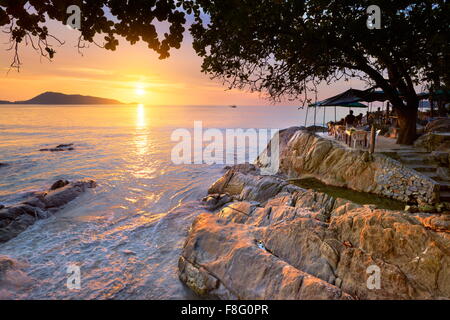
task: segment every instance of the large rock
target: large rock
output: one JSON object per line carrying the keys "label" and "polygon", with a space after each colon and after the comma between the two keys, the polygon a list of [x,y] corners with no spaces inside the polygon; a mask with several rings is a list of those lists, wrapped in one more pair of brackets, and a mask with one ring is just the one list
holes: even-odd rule
{"label": "large rock", "polygon": [[68,184],[63,187],[51,190],[39,198],[45,204],[46,208],[55,208],[60,207],[64,205],[73,200],[88,189],[96,187],[96,183],[92,180],[86,181],[80,181]]}
{"label": "large rock", "polygon": [[73,146],[73,143],[69,143],[71,144],[61,144],[53,148],[45,148],[38,150],[42,152],[44,151],[57,152],[71,151],[75,150]]}
{"label": "large rock", "polygon": [[434,133],[430,132],[425,134],[418,138],[415,142],[415,147],[427,150],[428,152],[439,151],[446,151],[446,152],[450,151],[450,135],[442,133]]}
{"label": "large rock", "polygon": [[373,193],[406,202],[435,204],[439,199],[439,185],[428,177],[403,165],[399,162],[381,154],[370,155],[367,151],[355,150],[343,147],[335,142],[303,131],[297,131],[292,137],[286,147],[281,149],[280,162],[280,172],[290,178],[314,178],[326,184],[347,188],[362,192]]}
{"label": "large rock", "polygon": [[[448,215],[412,214],[397,211],[381,210],[369,205],[361,206],[344,199],[337,199],[322,193],[283,184],[278,193],[262,190],[258,192],[256,187],[264,177],[258,175],[252,167],[241,167],[233,169],[233,174],[215,184],[213,189],[234,192],[235,201],[214,214],[201,214],[192,226],[179,262],[180,279],[200,295],[219,298],[260,299],[347,299],[351,297],[361,299],[450,299],[450,219]],[[368,284],[371,268],[380,268],[380,288],[369,288]],[[280,184],[279,178],[271,177],[274,183]],[[249,186],[253,188],[251,192],[242,193]]]}
{"label": "large rock", "polygon": [[48,192],[35,194],[35,196],[19,204],[7,207],[0,208],[0,243],[5,242],[15,237],[37,221],[39,219],[47,218],[51,213],[60,209],[65,205],[86,191],[87,189],[96,187],[96,183],[92,180],[88,180],[69,183],[70,182],[56,182]]}
{"label": "large rock", "polygon": [[209,194],[228,194],[236,199],[247,199],[253,201],[261,201],[266,200],[280,192],[280,191],[289,184],[282,179],[272,176],[263,176],[259,175],[260,170],[256,166],[249,164],[235,166],[227,171],[227,173],[213,184],[208,191]]}
{"label": "large rock", "polygon": [[208,295],[221,298],[256,299],[347,299],[352,298],[337,287],[299,270],[257,245],[258,232],[247,226],[233,224],[225,225],[218,219],[210,214],[199,215],[192,226],[192,230],[189,235],[182,256],[179,261],[180,277],[185,283],[200,295]]}
{"label": "large rock", "polygon": [[0,300],[10,300],[15,298],[13,292],[17,292],[17,288],[21,287],[26,289],[28,285],[32,284],[34,280],[25,273],[24,270],[28,265],[24,262],[19,261],[11,258],[7,256],[0,255]]}
{"label": "large rock", "polygon": [[438,119],[430,122],[426,125],[425,130],[426,133],[439,132],[450,132],[450,119],[446,118],[441,118],[443,119]]}

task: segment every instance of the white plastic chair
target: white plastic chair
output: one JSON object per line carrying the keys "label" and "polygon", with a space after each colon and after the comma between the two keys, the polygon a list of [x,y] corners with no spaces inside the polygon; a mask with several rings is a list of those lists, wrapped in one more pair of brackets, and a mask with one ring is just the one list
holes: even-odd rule
{"label": "white plastic chair", "polygon": [[375,139],[376,141],[378,137],[381,132],[381,130],[377,130],[376,132]]}
{"label": "white plastic chair", "polygon": [[360,146],[364,147],[367,141],[367,132],[363,131],[357,131],[352,134],[353,149],[354,148],[356,148],[356,145],[359,144]]}

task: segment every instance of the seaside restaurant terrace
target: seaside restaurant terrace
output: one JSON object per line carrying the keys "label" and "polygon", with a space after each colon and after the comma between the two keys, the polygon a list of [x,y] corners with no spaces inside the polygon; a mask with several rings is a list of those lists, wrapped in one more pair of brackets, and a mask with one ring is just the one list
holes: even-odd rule
{"label": "seaside restaurant terrace", "polygon": [[[385,103],[388,99],[383,91],[377,91],[372,88],[367,90],[350,89],[340,94],[309,105],[307,110],[305,122],[307,121],[309,109],[314,108],[314,128],[317,129],[316,124],[317,116],[317,108],[323,108],[323,133],[317,133],[322,137],[335,140],[337,142],[350,148],[365,149],[369,149],[371,153],[376,152],[388,152],[398,150],[410,150],[415,147],[398,145],[396,141],[399,129],[395,112],[391,108],[389,102]],[[433,95],[429,93],[420,93],[418,96],[421,101],[419,105],[419,120],[417,124],[417,130],[418,134],[424,133],[426,125],[431,122],[448,117],[434,117],[433,103],[437,101],[445,99],[444,102],[448,102],[448,97],[450,93],[442,90],[437,90]],[[337,120],[337,108],[347,108],[349,111],[347,117]],[[325,111],[334,108],[334,120],[325,124]],[[372,104],[375,102],[381,102],[382,106],[375,109]],[[354,116],[354,108],[364,112]],[[362,102],[369,103],[364,105]]]}

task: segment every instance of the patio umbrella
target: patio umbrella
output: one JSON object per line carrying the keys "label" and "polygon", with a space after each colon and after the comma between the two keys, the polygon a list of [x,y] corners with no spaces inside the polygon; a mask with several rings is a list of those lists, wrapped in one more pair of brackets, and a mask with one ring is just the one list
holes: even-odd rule
{"label": "patio umbrella", "polygon": [[346,103],[340,104],[331,105],[327,104],[323,104],[323,100],[322,102],[318,102],[313,104],[310,104],[309,107],[324,107],[324,120],[325,118],[325,107],[334,107],[335,113],[335,123],[337,120],[337,107],[345,107],[350,109],[357,108],[368,108],[368,106],[364,104],[357,102]]}
{"label": "patio umbrella", "polygon": [[345,106],[349,104],[363,101],[366,102],[371,102],[378,101],[383,102],[388,100],[386,96],[383,91],[373,91],[372,89],[366,90],[349,89],[349,90],[335,96],[331,97],[317,103],[320,106]]}
{"label": "patio umbrella", "polygon": [[450,96],[450,90],[445,90],[439,89],[441,90],[437,90],[432,93],[428,92],[419,93],[418,95],[419,99],[424,100],[431,98],[437,100],[444,99]]}

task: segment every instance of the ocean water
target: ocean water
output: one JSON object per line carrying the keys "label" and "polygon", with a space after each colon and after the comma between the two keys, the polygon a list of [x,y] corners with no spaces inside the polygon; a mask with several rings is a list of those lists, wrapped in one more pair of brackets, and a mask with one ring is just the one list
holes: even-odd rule
{"label": "ocean water", "polygon": [[[195,298],[182,284],[177,278],[177,262],[189,227],[196,215],[204,211],[199,200],[206,195],[208,186],[223,174],[223,165],[175,165],[171,159],[171,151],[177,142],[171,141],[171,133],[178,128],[192,129],[195,121],[202,121],[203,128],[283,128],[295,125],[304,125],[304,111],[293,107],[239,107],[235,109],[225,106],[148,107],[141,105],[123,106],[0,106],[0,162],[9,164],[0,168],[0,204],[12,204],[26,199],[31,192],[47,189],[57,179],[77,180],[87,178],[97,180],[98,186],[71,202],[56,214],[48,219],[39,221],[17,237],[0,246],[0,254],[14,258],[21,266],[0,288],[0,299],[176,299]],[[81,271],[81,290],[67,289],[68,268],[71,264],[79,266]],[[75,150],[68,152],[39,152],[41,148],[53,147],[65,143],[74,143]],[[334,112],[328,112],[327,121],[334,117]]]}

